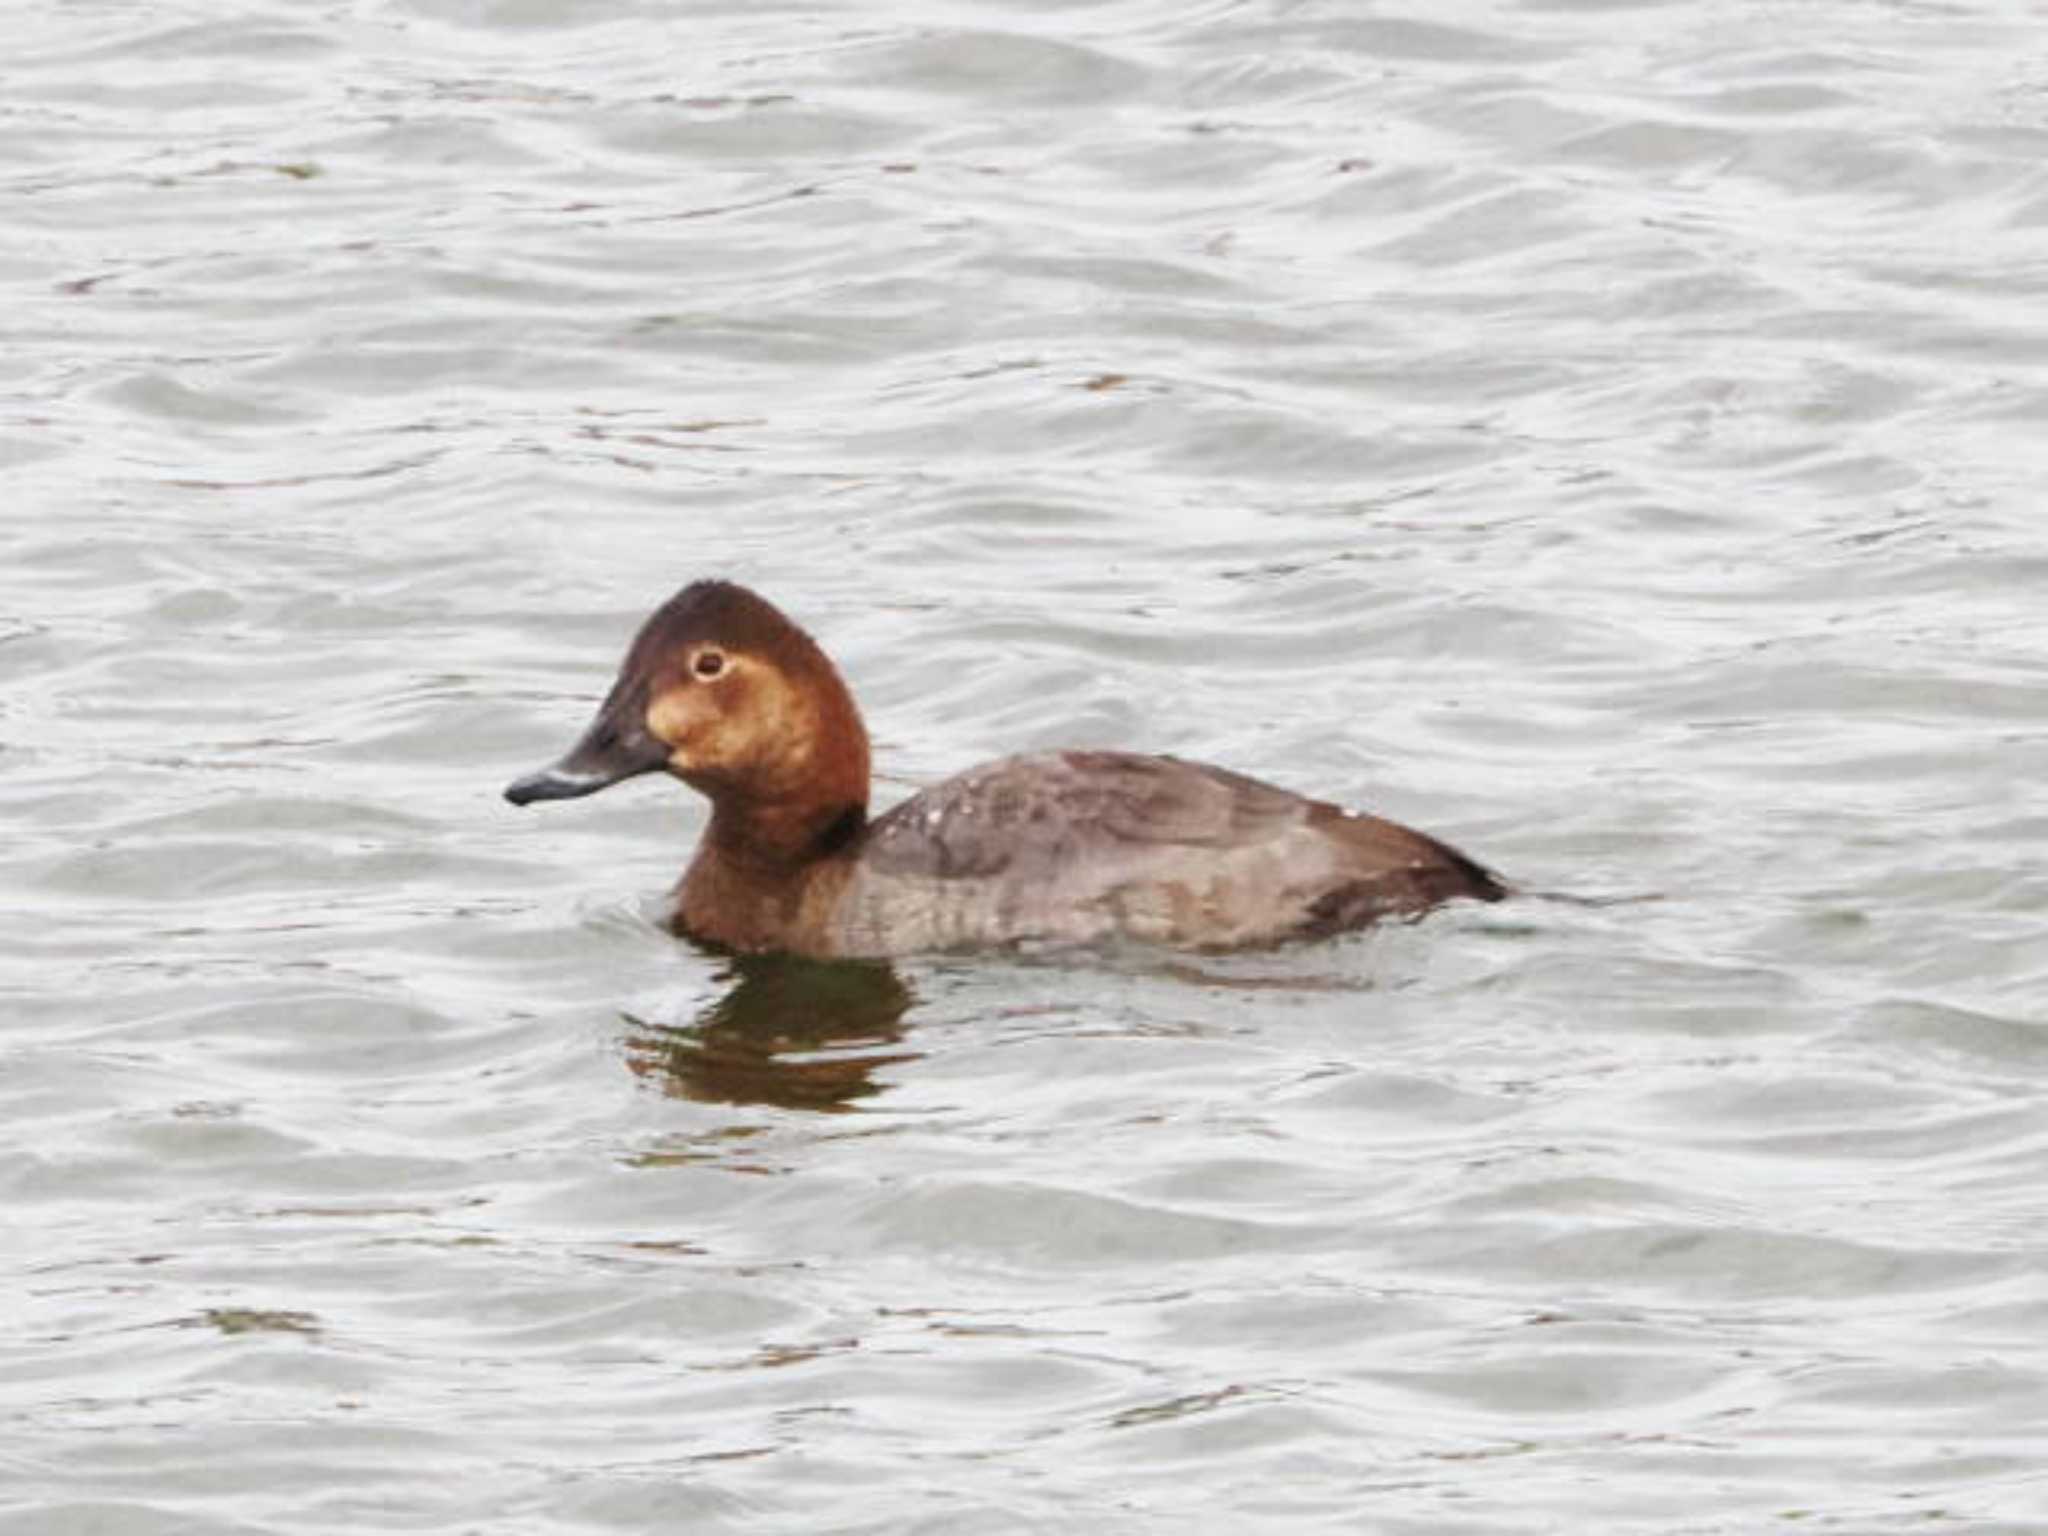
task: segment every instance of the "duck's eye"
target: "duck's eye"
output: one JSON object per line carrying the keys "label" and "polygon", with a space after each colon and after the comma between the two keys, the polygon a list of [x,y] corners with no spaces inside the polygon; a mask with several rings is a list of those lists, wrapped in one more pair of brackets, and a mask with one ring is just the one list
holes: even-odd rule
{"label": "duck's eye", "polygon": [[706,650],[698,653],[692,663],[692,670],[697,677],[707,679],[718,677],[725,670],[726,660],[722,652],[714,650]]}

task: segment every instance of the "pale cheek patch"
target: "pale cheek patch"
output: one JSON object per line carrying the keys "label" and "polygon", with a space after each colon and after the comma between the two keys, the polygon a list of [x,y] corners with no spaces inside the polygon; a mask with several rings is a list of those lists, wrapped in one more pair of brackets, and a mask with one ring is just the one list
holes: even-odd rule
{"label": "pale cheek patch", "polygon": [[705,712],[683,691],[673,691],[660,696],[651,703],[646,714],[646,727],[656,739],[671,749],[671,761],[680,764],[684,761],[690,737],[703,722]]}
{"label": "pale cheek patch", "polygon": [[[669,749],[667,762],[677,773],[706,772],[731,769],[743,743],[735,737],[743,736],[749,724],[744,699],[724,688],[701,684],[672,689],[655,698],[648,707],[645,724],[652,735]],[[737,705],[742,712],[737,720],[730,713]]]}
{"label": "pale cheek patch", "polygon": [[714,682],[671,688],[650,701],[644,717],[648,731],[668,749],[668,765],[682,773],[742,773],[759,780],[757,789],[780,791],[783,765],[807,762],[815,731],[813,712],[797,689],[775,669],[762,669],[743,679],[734,675],[739,661],[728,657],[726,675]]}

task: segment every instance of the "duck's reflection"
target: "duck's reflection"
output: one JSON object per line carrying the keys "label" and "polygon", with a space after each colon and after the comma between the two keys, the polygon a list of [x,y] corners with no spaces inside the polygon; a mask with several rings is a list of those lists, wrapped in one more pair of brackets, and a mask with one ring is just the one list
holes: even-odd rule
{"label": "duck's reflection", "polygon": [[903,1040],[902,1019],[915,996],[887,962],[819,961],[783,955],[731,956],[721,977],[733,985],[687,1025],[658,1024],[628,1016],[627,1061],[632,1071],[669,1093],[701,1101],[817,1109],[838,1109],[884,1089],[873,1077],[877,1069],[918,1058],[919,1052],[886,1050]]}

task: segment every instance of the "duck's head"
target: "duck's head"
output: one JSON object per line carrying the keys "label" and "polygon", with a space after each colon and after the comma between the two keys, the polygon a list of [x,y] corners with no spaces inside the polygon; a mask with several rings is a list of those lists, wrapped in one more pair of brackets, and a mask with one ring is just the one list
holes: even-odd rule
{"label": "duck's head", "polygon": [[744,587],[724,581],[698,581],[683,588],[648,619],[630,646],[615,682],[585,734],[559,762],[508,785],[504,795],[514,804],[579,797],[640,774],[665,770],[726,808],[865,810],[869,779],[868,741],[857,710],[836,668],[806,633],[768,602]]}

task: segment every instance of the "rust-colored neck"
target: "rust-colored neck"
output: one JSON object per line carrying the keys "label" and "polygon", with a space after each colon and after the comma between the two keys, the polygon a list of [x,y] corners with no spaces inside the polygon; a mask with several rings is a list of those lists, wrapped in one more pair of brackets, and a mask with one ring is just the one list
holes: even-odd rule
{"label": "rust-colored neck", "polygon": [[713,817],[705,838],[706,847],[736,870],[785,871],[840,851],[865,823],[870,783],[870,752],[866,730],[849,690],[828,657],[800,630],[792,625],[775,660],[785,683],[775,711],[775,740],[744,776],[732,781],[699,784],[713,802]]}

